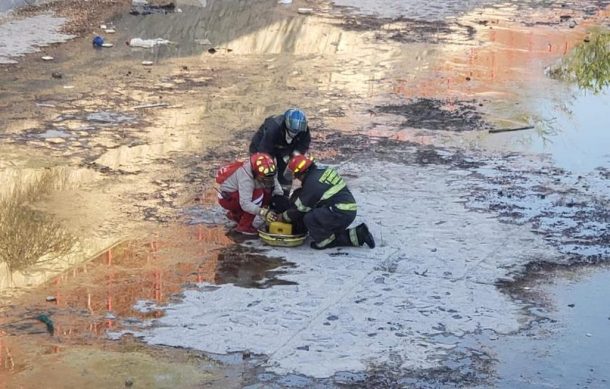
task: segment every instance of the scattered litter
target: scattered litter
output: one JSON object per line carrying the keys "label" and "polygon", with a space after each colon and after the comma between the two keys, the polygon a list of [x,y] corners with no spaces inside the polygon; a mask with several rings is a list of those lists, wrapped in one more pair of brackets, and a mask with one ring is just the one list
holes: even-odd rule
{"label": "scattered litter", "polygon": [[98,35],[94,37],[92,41],[92,45],[96,47],[101,47],[104,43],[104,38]]}
{"label": "scattered litter", "polygon": [[55,137],[53,138],[48,138],[47,137],[46,142],[53,144],[61,144],[66,143],[66,140],[60,137]]}
{"label": "scattered litter", "polygon": [[281,4],[292,4],[292,0],[279,0],[278,3]]}
{"label": "scattered litter", "polygon": [[171,42],[162,38],[150,39],[132,38],[127,44],[132,47],[136,47],[151,48],[158,45],[170,44]]}
{"label": "scattered litter", "polygon": [[534,126],[527,126],[523,127],[513,128],[493,129],[491,129],[490,128],[489,133],[498,133],[503,132],[518,131],[525,130],[534,129]]}
{"label": "scattered litter", "polygon": [[73,89],[74,87],[74,85],[64,85],[63,88],[66,89]]}
{"label": "scattered litter", "polygon": [[46,324],[47,331],[48,331],[51,336],[53,336],[54,332],[54,326],[52,320],[46,315],[42,314],[38,316],[37,315],[36,319]]}
{"label": "scattered litter", "polygon": [[52,72],[51,77],[57,79],[61,79],[63,76],[63,74],[59,72]]}
{"label": "scattered litter", "polygon": [[210,45],[212,44],[210,40],[206,38],[204,39],[196,39],[195,42],[201,45]]}
{"label": "scattered litter", "polygon": [[55,296],[47,296],[46,299],[47,302],[53,302],[57,300]]}
{"label": "scattered litter", "polygon": [[56,106],[54,104],[44,103],[36,103],[37,106],[40,107],[55,108]]}
{"label": "scattered litter", "polygon": [[50,56],[42,56],[41,59],[45,61],[50,61],[54,59],[54,57]]}
{"label": "scattered litter", "polygon": [[108,47],[113,47],[113,44],[111,43],[104,43],[103,42],[102,47],[110,48]]}
{"label": "scattered litter", "polygon": [[166,103],[155,103],[153,104],[149,104],[141,105],[133,107],[133,109],[142,109],[149,108],[166,107],[170,105]]}
{"label": "scattered litter", "polygon": [[175,4],[171,2],[165,5],[150,5],[145,3],[139,2],[132,2],[133,8],[128,12],[132,15],[142,15],[159,14],[163,14],[172,13],[176,11]]}
{"label": "scattered litter", "polygon": [[117,31],[114,29],[105,29],[105,32],[108,33],[114,33]]}
{"label": "scattered litter", "polygon": [[153,62],[151,61],[142,61],[142,65],[147,66],[152,66],[153,64]]}
{"label": "scattered litter", "polygon": [[100,28],[104,30],[108,27],[104,24],[101,24],[100,27]]}
{"label": "scattered litter", "polygon": [[298,8],[297,12],[300,14],[308,15],[313,13],[313,9],[309,8]]}

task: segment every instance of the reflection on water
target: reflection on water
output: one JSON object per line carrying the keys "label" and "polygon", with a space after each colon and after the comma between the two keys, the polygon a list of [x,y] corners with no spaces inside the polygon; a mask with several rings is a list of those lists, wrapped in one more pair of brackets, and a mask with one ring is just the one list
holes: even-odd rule
{"label": "reflection on water", "polygon": [[[601,10],[594,16],[579,23],[575,28],[546,26],[543,22],[556,20],[558,16],[542,9],[530,15],[516,16],[519,10],[513,4],[472,13],[461,18],[462,23],[476,26],[477,38],[487,43],[476,47],[446,45],[442,48],[445,60],[437,62],[424,77],[398,77],[393,91],[407,98],[454,98],[458,100],[476,99],[485,115],[485,120],[497,128],[512,128],[533,125],[535,130],[494,134],[473,134],[468,136],[476,146],[485,148],[550,154],[558,165],[568,170],[584,172],[609,164],[610,143],[606,116],[610,102],[608,94],[603,90],[595,95],[569,89],[563,84],[543,76],[546,67],[567,56],[569,64],[576,58],[592,58],[592,52],[604,42],[604,38],[581,45],[588,36],[587,29],[608,17],[608,9]],[[597,73],[587,73],[592,77],[582,82],[600,86],[610,74],[600,61]],[[515,22],[515,18],[527,18],[532,20],[531,26]]]}
{"label": "reflection on water", "polygon": [[498,2],[493,0],[472,0],[468,1],[454,0],[439,2],[430,1],[428,2],[423,2],[419,0],[334,0],[333,3],[339,6],[346,7],[351,7],[362,13],[377,15],[383,17],[397,17],[402,16],[410,18],[428,20],[443,20],[447,17],[455,16],[460,14],[485,5],[489,5]]}
{"label": "reflection on water", "polygon": [[[282,283],[277,277],[283,273],[272,270],[288,264],[284,261],[264,256],[251,249],[232,244],[222,227],[199,226],[180,229],[170,235],[157,236],[148,241],[128,241],[111,248],[93,260],[73,268],[50,280],[44,290],[35,292],[54,296],[57,308],[79,308],[92,315],[103,316],[108,312],[118,317],[141,316],[141,312],[134,309],[134,305],[141,300],[153,301],[157,304],[165,304],[185,287],[191,287],[203,282],[216,284],[231,283],[245,287],[266,287]],[[158,311],[144,315],[157,315]]]}
{"label": "reflection on water", "polygon": [[[232,283],[245,287],[264,288],[287,283],[278,278],[283,272],[276,268],[291,265],[282,260],[265,257],[250,249],[233,245],[223,228],[199,225],[194,227],[180,227],[151,236],[149,240],[129,241],[108,249],[91,261],[72,268],[53,278],[45,285],[20,298],[12,308],[7,308],[0,314],[0,374],[28,369],[35,356],[21,349],[12,342],[13,350],[3,346],[3,340],[32,336],[39,340],[38,348],[46,348],[49,341],[60,341],[63,347],[82,344],[104,335],[107,330],[138,323],[143,319],[162,316],[162,311],[156,309],[142,310],[134,307],[138,301],[148,301],[158,305],[163,305],[179,297],[183,288],[198,288],[197,284],[204,282],[215,284]],[[55,324],[55,336],[50,338],[41,322],[31,319],[42,312],[48,313]],[[53,296],[53,302],[45,302],[47,296]]]}
{"label": "reflection on water", "polygon": [[566,57],[562,60],[562,64],[550,70],[550,74],[552,77],[566,80],[574,82],[581,88],[599,93],[610,84],[610,32],[595,31],[580,44]]}
{"label": "reflection on water", "polygon": [[0,267],[6,275],[0,275],[0,289],[4,287],[11,274],[16,271],[23,270],[39,262],[52,260],[68,253],[76,242],[76,238],[62,228],[61,224],[45,213],[32,208],[31,203],[55,189],[65,185],[67,178],[65,169],[47,169],[35,171],[32,175],[26,175],[24,171],[12,170],[6,170],[0,172],[3,177],[3,189],[0,193]]}
{"label": "reflection on water", "polygon": [[549,319],[538,323],[533,323],[531,328],[522,333],[498,339],[489,346],[498,354],[497,381],[494,387],[503,388],[538,388],[542,387],[571,388],[581,387],[596,388],[607,388],[610,381],[610,374],[608,356],[608,346],[610,339],[608,324],[610,318],[606,302],[610,296],[610,269],[590,269],[561,271],[533,282],[530,288],[545,297],[550,306],[538,312]]}
{"label": "reflection on water", "polygon": [[[546,141],[541,137],[532,138],[528,148],[531,150],[550,154],[559,166],[565,169],[580,173],[587,173],[599,167],[610,167],[610,119],[606,113],[610,111],[610,90],[606,89],[598,94],[593,94],[580,90],[570,90],[571,98],[566,99],[565,95],[555,96],[545,99],[539,99],[533,110],[543,117],[552,118],[552,125],[556,132],[550,137],[550,141]],[[522,139],[528,135],[521,135],[516,139]]]}
{"label": "reflection on water", "polygon": [[38,263],[51,260],[68,253],[76,242],[76,238],[62,228],[60,224],[41,212],[32,209],[17,200],[10,202],[0,202],[0,265],[5,264],[9,273],[27,268]]}
{"label": "reflection on water", "polygon": [[[52,168],[28,169],[6,168],[0,171],[0,180],[3,184],[0,190],[0,292],[5,292],[11,289],[39,284],[47,280],[54,271],[60,271],[82,259],[77,244],[78,238],[51,214],[40,209],[45,198],[58,191],[75,187],[94,178],[96,173],[85,169],[76,169],[61,166]],[[38,265],[34,270],[33,265]]]}

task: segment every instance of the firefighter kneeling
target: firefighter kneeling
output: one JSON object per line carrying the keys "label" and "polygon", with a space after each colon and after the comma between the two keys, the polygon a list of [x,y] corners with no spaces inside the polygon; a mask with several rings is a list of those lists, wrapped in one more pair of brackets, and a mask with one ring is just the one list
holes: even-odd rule
{"label": "firefighter kneeling", "polygon": [[357,206],[354,199],[345,182],[334,169],[318,167],[311,158],[303,155],[296,155],[289,161],[288,168],[302,184],[301,189],[296,193],[292,207],[281,214],[281,220],[296,225],[303,223],[313,241],[311,247],[317,249],[323,249],[340,246],[361,246],[366,243],[370,248],[375,248],[375,241],[366,224],[363,223],[353,228],[347,228],[355,219],[357,212]]}

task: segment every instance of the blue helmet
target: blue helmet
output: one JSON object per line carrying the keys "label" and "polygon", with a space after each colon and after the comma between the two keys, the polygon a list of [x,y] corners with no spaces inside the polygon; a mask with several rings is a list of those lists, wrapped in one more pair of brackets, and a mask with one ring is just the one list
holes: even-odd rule
{"label": "blue helmet", "polygon": [[286,111],[284,115],[284,119],[286,128],[289,133],[292,137],[296,136],[298,134],[307,130],[307,119],[303,111],[297,108],[291,108]]}

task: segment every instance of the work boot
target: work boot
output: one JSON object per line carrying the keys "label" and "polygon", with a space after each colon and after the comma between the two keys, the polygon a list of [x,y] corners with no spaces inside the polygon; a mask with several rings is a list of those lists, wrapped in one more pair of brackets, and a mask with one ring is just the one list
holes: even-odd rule
{"label": "work boot", "polygon": [[371,249],[375,247],[375,242],[373,236],[370,232],[367,225],[364,223],[362,223],[356,227],[356,232],[358,240],[360,244],[360,245],[367,244]]}

